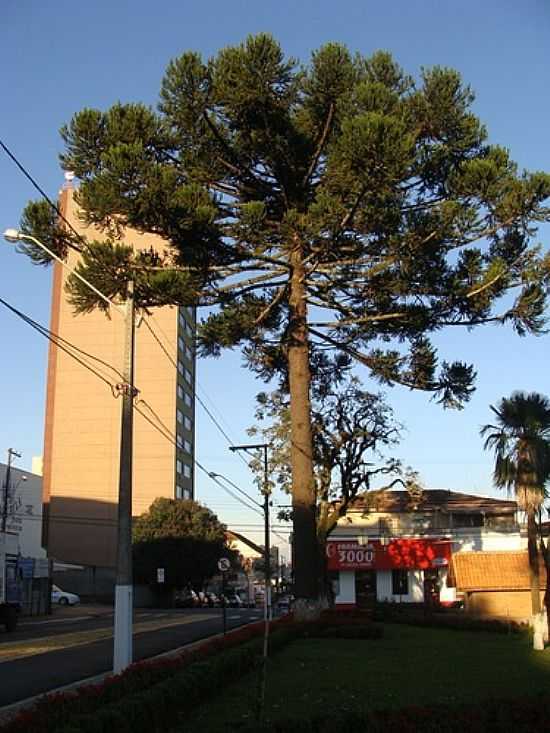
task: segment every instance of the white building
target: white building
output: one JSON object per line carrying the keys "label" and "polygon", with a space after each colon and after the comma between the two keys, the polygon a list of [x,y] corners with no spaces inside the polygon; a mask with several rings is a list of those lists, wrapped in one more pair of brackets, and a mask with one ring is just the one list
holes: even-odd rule
{"label": "white building", "polygon": [[456,601],[456,589],[448,584],[450,563],[453,555],[464,552],[503,551],[517,551],[525,547],[518,522],[516,502],[435,489],[422,491],[417,497],[405,491],[374,492],[356,501],[334,530],[327,544],[328,568],[332,578],[336,605],[342,608],[364,607],[375,601],[422,603],[427,589],[435,589],[440,603],[450,605]]}
{"label": "white building", "polygon": [[17,533],[19,540],[19,551],[22,557],[41,558],[46,558],[46,553],[41,544],[42,522],[42,476],[11,466],[10,485],[7,490],[8,498],[6,511],[5,506],[7,465],[0,462],[0,518],[6,513],[6,530],[11,533]]}

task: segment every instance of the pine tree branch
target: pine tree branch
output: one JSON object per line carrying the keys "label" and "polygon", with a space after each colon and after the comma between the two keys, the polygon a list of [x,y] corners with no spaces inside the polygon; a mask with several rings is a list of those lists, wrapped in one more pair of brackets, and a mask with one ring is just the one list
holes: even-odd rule
{"label": "pine tree branch", "polygon": [[324,322],[313,322],[309,324],[312,327],[319,327],[335,329],[363,323],[391,320],[402,318],[408,315],[406,312],[395,312],[397,313],[380,314],[369,316],[362,316],[357,318],[353,318],[340,321]]}
{"label": "pine tree branch", "polygon": [[334,103],[331,102],[323,130],[320,137],[315,153],[307,172],[302,182],[302,187],[305,188],[317,165],[330,131],[334,115]]}
{"label": "pine tree branch", "polygon": [[281,301],[283,297],[286,293],[286,284],[285,286],[280,288],[280,289],[272,300],[260,314],[255,320],[253,326],[256,327],[260,326],[262,323],[268,316],[271,312]]}
{"label": "pine tree branch", "polygon": [[281,268],[278,270],[273,270],[267,273],[236,282],[230,283],[226,285],[218,287],[217,291],[221,293],[225,292],[229,292],[243,288],[248,288],[252,285],[257,285],[257,287],[279,287],[287,281],[272,283],[268,282],[273,278],[288,274],[287,269]]}

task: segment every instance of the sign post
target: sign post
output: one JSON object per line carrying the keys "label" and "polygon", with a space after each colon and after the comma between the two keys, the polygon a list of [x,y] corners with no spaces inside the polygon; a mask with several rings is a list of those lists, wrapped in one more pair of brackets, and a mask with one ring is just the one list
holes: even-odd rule
{"label": "sign post", "polygon": [[231,563],[228,558],[223,557],[218,560],[218,568],[222,575],[222,607],[223,629],[223,635],[226,636],[226,608],[225,585],[226,573],[230,568]]}

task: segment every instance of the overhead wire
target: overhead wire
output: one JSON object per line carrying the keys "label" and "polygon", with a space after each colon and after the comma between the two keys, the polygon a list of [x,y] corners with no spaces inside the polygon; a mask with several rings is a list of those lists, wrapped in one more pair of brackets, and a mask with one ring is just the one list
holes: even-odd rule
{"label": "overhead wire", "polygon": [[[119,377],[124,378],[120,371],[100,358],[86,352],[32,319],[0,298],[0,302],[29,325],[51,341],[59,348],[73,358],[85,368],[99,378],[110,387],[113,396],[117,397],[115,390],[116,386],[88,364],[71,352],[67,346],[114,371]],[[64,215],[58,206],[46,193],[26,168],[0,138],[0,146],[12,161],[62,220],[86,247],[88,246],[85,238]],[[214,424],[230,445],[235,444],[194,389],[194,396]],[[165,355],[177,369],[177,363],[166,349],[150,324],[144,319],[144,323],[155,339]],[[225,491],[253,511],[258,511],[247,504],[219,482],[195,459],[195,464],[202,470]],[[146,417],[140,409],[136,406],[137,411],[152,425],[168,439],[172,440],[169,431],[166,435]],[[159,417],[145,400],[141,400],[153,413],[160,422]],[[241,454],[237,453],[240,459],[248,466],[248,462]],[[257,503],[243,491],[238,489],[243,493],[253,502]],[[179,448],[176,440],[174,445]]]}
{"label": "overhead wire", "polygon": [[[113,397],[117,396],[115,391],[116,385],[108,380],[99,372],[77,356],[69,349],[72,348],[85,354],[88,358],[96,359],[115,371],[115,367],[73,345],[65,339],[58,338],[54,333],[19,310],[0,297],[0,303],[43,336],[52,342],[59,348],[110,387]],[[135,407],[136,411],[156,430],[177,447],[177,440],[146,400],[140,399]],[[195,464],[213,480],[223,490],[251,511],[261,514],[257,509],[249,505],[225,486],[211,476],[209,471],[195,459]],[[138,406],[140,402],[145,404],[155,417],[162,427],[150,419]],[[60,341],[65,343],[71,347],[66,348]]]}
{"label": "overhead wire", "polygon": [[[50,198],[25,167],[1,139],[0,140],[0,146],[12,161],[52,208],[60,218],[65,223],[84,245],[88,250],[88,243],[81,233],[80,234],[71,223],[64,215],[56,203],[50,199]],[[70,248],[80,251],[73,245],[69,243]]]}
{"label": "overhead wire", "polygon": [[[230,446],[235,443],[221,425],[206,405],[195,389],[193,391],[193,396],[198,402]],[[177,371],[178,367],[177,360],[170,354],[168,350],[154,330],[148,320],[144,318],[143,322],[159,346],[166,357],[175,368]],[[241,454],[237,454],[246,465],[249,465],[245,458],[243,458]]]}

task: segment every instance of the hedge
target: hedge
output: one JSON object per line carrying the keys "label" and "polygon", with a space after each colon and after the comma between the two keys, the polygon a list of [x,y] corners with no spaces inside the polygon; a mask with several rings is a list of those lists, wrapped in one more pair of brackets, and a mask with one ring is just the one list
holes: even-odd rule
{"label": "hedge", "polygon": [[[158,706],[160,702],[172,710],[175,701],[182,710],[189,704],[197,702],[198,697],[214,692],[217,684],[226,683],[228,672],[232,678],[249,670],[261,653],[264,624],[260,621],[231,632],[225,636],[204,641],[201,645],[170,658],[143,661],[132,665],[121,674],[107,677],[99,684],[83,686],[73,691],[45,695],[31,708],[20,713],[13,719],[0,728],[2,733],[72,733],[76,730],[111,731],[117,719],[115,730],[138,732],[142,730],[153,731],[162,713]],[[301,626],[293,625],[290,629],[289,618],[283,618],[272,623],[273,631],[270,637],[270,650],[274,651],[300,633]],[[123,709],[124,721],[117,713]],[[142,727],[145,719],[150,719],[146,726]],[[172,692],[172,687],[178,690],[177,695]]]}

